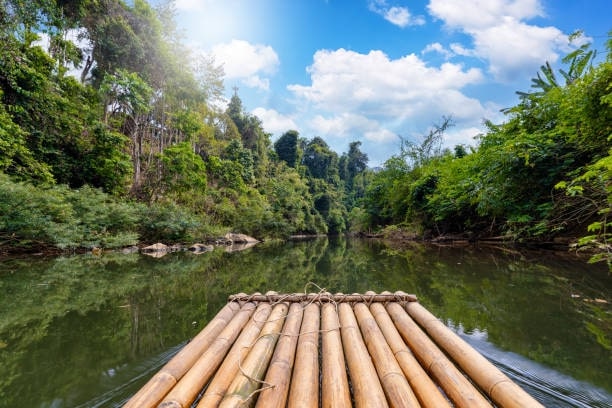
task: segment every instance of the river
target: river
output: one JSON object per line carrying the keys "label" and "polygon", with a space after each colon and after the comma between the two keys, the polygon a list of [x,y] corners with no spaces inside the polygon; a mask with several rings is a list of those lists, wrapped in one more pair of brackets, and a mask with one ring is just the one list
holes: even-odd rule
{"label": "river", "polygon": [[434,247],[415,244],[395,250],[375,241],[336,238],[298,242],[261,244],[241,252],[226,252],[222,247],[204,254],[174,253],[158,258],[137,254],[106,253],[99,256],[89,254],[53,258],[27,257],[0,259],[0,407],[119,407],[190,338],[200,331],[225,303],[229,294],[273,291],[284,292],[317,292],[317,285],[332,292],[403,291],[416,294],[420,302],[547,407],[612,407],[612,277],[604,265],[588,265],[584,260],[541,252],[514,252],[475,247]]}

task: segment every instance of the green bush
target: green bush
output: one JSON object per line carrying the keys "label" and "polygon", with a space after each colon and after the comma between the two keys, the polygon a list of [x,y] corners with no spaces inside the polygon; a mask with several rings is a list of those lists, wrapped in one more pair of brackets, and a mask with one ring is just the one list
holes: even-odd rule
{"label": "green bush", "polygon": [[6,175],[0,173],[0,236],[3,244],[22,247],[45,246],[54,246],[61,249],[68,249],[102,247],[111,248],[137,244],[138,240],[137,226],[139,221],[138,205],[119,202],[100,190],[89,187],[73,190],[65,186],[43,186],[37,187],[27,183],[13,181]]}
{"label": "green bush", "polygon": [[198,232],[202,226],[202,220],[186,209],[177,205],[173,202],[162,202],[140,207],[140,222],[139,229],[142,239],[151,242],[163,241],[178,242],[190,242],[199,236]]}

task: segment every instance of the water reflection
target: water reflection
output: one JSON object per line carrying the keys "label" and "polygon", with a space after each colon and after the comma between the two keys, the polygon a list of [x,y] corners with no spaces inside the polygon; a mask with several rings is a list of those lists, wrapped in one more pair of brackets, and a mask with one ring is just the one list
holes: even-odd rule
{"label": "water reflection", "polygon": [[515,377],[548,406],[583,406],[586,400],[592,406],[610,406],[612,402],[611,320],[609,304],[594,300],[610,301],[611,277],[604,268],[569,259],[543,258],[542,254],[509,254],[474,248],[434,248],[416,245],[406,249],[389,249],[373,241],[320,239],[315,241],[261,245],[235,253],[226,253],[223,248],[203,254],[172,253],[158,260],[138,255],[105,254],[100,257],[80,256],[51,259],[13,259],[0,262],[0,406],[65,407],[118,406],[191,337],[225,304],[228,294],[262,292],[272,289],[282,292],[302,292],[309,281],[334,292],[403,291],[417,294],[421,302],[501,367]]}

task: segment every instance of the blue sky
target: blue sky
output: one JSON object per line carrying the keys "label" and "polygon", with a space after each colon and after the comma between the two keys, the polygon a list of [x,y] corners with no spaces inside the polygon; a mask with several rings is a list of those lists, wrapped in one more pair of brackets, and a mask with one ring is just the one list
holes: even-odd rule
{"label": "blue sky", "polygon": [[235,86],[246,110],[258,116],[274,140],[288,130],[295,129],[305,138],[323,137],[338,154],[347,150],[349,142],[360,141],[373,166],[381,165],[388,157],[399,152],[400,137],[417,142],[444,116],[452,116],[456,125],[445,134],[444,145],[451,147],[457,144],[477,145],[473,137],[483,132],[482,123],[485,118],[500,124],[504,119],[499,110],[517,104],[516,90],[529,90],[531,79],[546,60],[559,69],[562,57],[570,51],[567,36],[577,29],[584,30],[585,37],[604,58],[607,34],[612,28],[612,3],[608,0],[176,0],[177,22],[187,44],[197,50],[214,56],[215,62],[224,66],[226,95],[230,97]]}

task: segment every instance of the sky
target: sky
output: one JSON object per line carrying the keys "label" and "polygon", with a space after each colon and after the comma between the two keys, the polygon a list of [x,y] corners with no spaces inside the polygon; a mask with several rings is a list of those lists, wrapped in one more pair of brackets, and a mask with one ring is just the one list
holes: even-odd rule
{"label": "sky", "polygon": [[562,67],[561,58],[573,49],[567,37],[576,30],[584,30],[582,41],[590,42],[599,53],[599,60],[605,59],[607,34],[612,28],[612,2],[608,0],[176,0],[176,19],[186,44],[196,50],[213,56],[216,63],[223,66],[225,93],[228,99],[236,90],[246,111],[259,117],[273,141],[289,130],[297,130],[303,138],[321,137],[339,154],[348,150],[349,142],[360,141],[362,151],[368,154],[370,166],[379,166],[399,151],[402,139],[419,143],[432,127],[442,123],[443,117],[452,117],[454,125],[445,134],[443,143],[447,148],[460,144],[477,146],[475,136],[484,133],[483,119],[501,124],[505,119],[499,110],[516,105],[518,98],[515,92],[528,90],[541,65],[548,61],[557,69]]}

